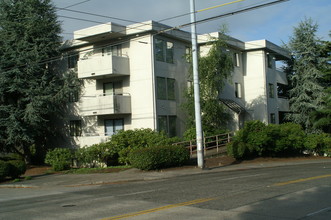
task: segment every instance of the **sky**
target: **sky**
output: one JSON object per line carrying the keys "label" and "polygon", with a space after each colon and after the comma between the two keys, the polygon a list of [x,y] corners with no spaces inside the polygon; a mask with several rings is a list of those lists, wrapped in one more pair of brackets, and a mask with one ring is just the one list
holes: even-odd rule
{"label": "sky", "polygon": [[[282,3],[229,16],[196,25],[198,34],[210,33],[218,31],[225,24],[227,27],[229,35],[242,41],[248,41],[266,39],[276,44],[281,45],[288,42],[289,38],[293,32],[293,28],[306,18],[310,18],[319,25],[317,36],[323,40],[330,40],[329,34],[331,29],[331,0],[290,0]],[[65,40],[73,38],[73,31],[107,22],[111,22],[126,25],[151,20],[158,21],[169,18],[173,18],[160,22],[172,26],[177,26],[190,22],[190,0],[83,0],[53,0],[53,4],[58,8],[57,12],[59,20],[62,24],[63,36]],[[266,3],[276,1],[274,0],[237,0],[237,2],[229,5],[203,11],[197,13],[197,20],[199,20],[223,14]],[[236,0],[195,0],[196,11],[207,8],[235,1]],[[113,17],[109,18],[95,16],[59,9],[59,8],[66,8],[72,10],[91,13],[104,16]],[[190,31],[190,28],[184,28],[185,31]],[[186,15],[180,17],[174,18],[178,15]]]}

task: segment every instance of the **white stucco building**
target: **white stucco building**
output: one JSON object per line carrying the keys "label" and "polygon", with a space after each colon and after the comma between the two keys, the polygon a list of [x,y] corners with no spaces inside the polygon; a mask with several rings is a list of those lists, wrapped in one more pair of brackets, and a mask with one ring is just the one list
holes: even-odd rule
{"label": "white stucco building", "polygon": [[[62,67],[76,70],[79,78],[83,80],[82,94],[72,94],[70,106],[71,110],[67,117],[68,136],[72,145],[83,146],[104,141],[118,130],[125,130],[139,128],[150,128],[154,130],[164,130],[171,136],[181,136],[185,130],[185,116],[181,106],[184,100],[183,93],[188,84],[188,73],[190,66],[186,58],[191,46],[190,33],[178,30],[173,30],[169,27],[153,21],[126,26],[110,23],[95,26],[74,32],[74,39],[64,45],[63,51],[67,56],[67,62],[62,63]],[[242,126],[245,120],[257,119],[267,123],[279,123],[283,112],[288,111],[288,100],[278,96],[277,88],[287,84],[286,74],[276,69],[276,62],[280,59],[288,59],[289,55],[281,48],[265,40],[245,42],[230,38],[228,51],[234,58],[235,69],[220,96],[220,100],[226,104],[233,113],[234,117],[233,129],[237,129]],[[209,47],[206,43],[211,40],[210,35],[199,36],[200,54],[206,54]],[[212,37],[217,37],[219,33],[212,33]]]}

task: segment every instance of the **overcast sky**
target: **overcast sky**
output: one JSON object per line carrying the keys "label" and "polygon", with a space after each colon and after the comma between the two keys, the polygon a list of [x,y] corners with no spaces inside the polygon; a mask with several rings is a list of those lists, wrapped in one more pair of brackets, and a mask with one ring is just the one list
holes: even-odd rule
{"label": "overcast sky", "polygon": [[[331,0],[289,0],[289,1],[260,9],[230,16],[201,24],[197,26],[198,33],[206,33],[218,31],[222,24],[227,24],[230,35],[243,41],[266,39],[277,44],[282,44],[282,42],[287,42],[293,31],[293,27],[306,18],[312,18],[319,26],[318,36],[325,40],[331,40],[328,35],[331,28]],[[56,7],[86,12],[127,20],[138,22],[153,20],[158,21],[180,15],[186,14],[190,12],[190,0],[52,0]],[[59,19],[62,23],[63,33],[64,40],[73,38],[72,32],[76,30],[96,25],[101,22],[112,22],[124,25],[128,25],[132,23],[114,19],[105,18],[72,12],[73,11],[58,10]],[[197,14],[197,20],[236,11],[241,9],[274,1],[276,0],[243,0],[243,1],[214,9],[204,11]],[[235,0],[195,0],[196,4],[196,10],[204,9],[210,7],[233,1]],[[174,26],[190,22],[190,17],[188,15],[165,21],[163,23]],[[65,18],[60,16],[72,17],[88,21]],[[191,29],[187,28],[183,30],[189,31]]]}

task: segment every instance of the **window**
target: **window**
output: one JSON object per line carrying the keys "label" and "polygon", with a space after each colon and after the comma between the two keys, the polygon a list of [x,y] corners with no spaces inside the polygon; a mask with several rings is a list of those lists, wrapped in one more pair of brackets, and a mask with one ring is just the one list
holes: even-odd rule
{"label": "window", "polygon": [[276,118],[274,113],[271,113],[270,116],[270,123],[275,124],[276,124]]}
{"label": "window", "polygon": [[234,53],[233,56],[233,58],[234,66],[239,67],[240,66],[239,61],[240,63],[239,58],[239,54],[238,53]]}
{"label": "window", "polygon": [[173,137],[176,136],[177,132],[176,116],[165,116],[161,115],[163,116],[158,116],[158,130],[161,131],[165,132],[169,137]]}
{"label": "window", "polygon": [[105,129],[105,136],[111,136],[117,133],[118,131],[123,130],[124,130],[124,120],[122,119],[107,119],[104,121]]}
{"label": "window", "polygon": [[275,95],[274,90],[274,85],[270,83],[269,84],[269,98],[274,98],[274,93]]}
{"label": "window", "polygon": [[278,98],[282,98],[285,99],[289,98],[288,90],[288,86],[283,84],[277,83],[277,94]]}
{"label": "window", "polygon": [[155,38],[155,59],[158,61],[170,63],[172,63],[174,62],[173,57],[174,51],[174,47],[172,42],[165,41],[165,40]]}
{"label": "window", "polygon": [[81,136],[82,132],[82,125],[81,120],[73,120],[71,121],[70,122],[69,126],[70,132],[70,136]]}
{"label": "window", "polygon": [[161,100],[175,100],[175,79],[161,77],[157,77],[157,98]]}
{"label": "window", "polygon": [[238,98],[242,98],[241,85],[240,83],[235,83],[235,97]]}
{"label": "window", "polygon": [[79,54],[77,53],[71,53],[73,54],[69,54],[68,57],[68,68],[76,68],[77,66],[77,65],[79,58]]}
{"label": "window", "polygon": [[273,57],[269,54],[267,54],[267,60],[268,68],[272,68],[273,66]]}
{"label": "window", "polygon": [[71,103],[78,102],[79,98],[79,96],[78,91],[72,91],[74,92],[70,92],[69,95],[69,102]]}
{"label": "window", "polygon": [[113,46],[109,46],[102,48],[102,56],[108,55],[117,56],[122,56],[122,46],[120,45],[115,45]]}

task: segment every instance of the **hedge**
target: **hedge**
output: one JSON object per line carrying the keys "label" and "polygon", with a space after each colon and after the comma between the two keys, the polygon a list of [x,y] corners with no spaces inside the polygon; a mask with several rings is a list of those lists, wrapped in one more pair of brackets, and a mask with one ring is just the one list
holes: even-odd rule
{"label": "hedge", "polygon": [[176,166],[181,166],[185,164],[190,158],[188,149],[182,146],[174,145],[168,145],[164,146],[155,146],[146,148],[142,148],[134,150],[129,154],[129,160],[132,166],[139,169],[144,170],[154,170]]}

